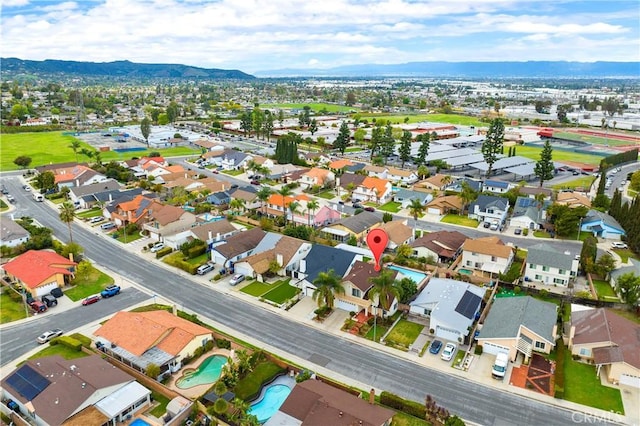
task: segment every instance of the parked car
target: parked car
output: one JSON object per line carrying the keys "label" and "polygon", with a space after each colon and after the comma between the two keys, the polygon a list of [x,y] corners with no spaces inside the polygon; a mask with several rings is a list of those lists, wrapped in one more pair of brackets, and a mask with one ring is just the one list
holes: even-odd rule
{"label": "parked car", "polygon": [[230,281],[230,285],[234,286],[238,284],[243,281],[244,281],[245,277],[245,275],[243,274],[235,274]]}
{"label": "parked car", "polygon": [[199,275],[204,275],[209,272],[214,270],[214,265],[210,264],[211,263],[207,263],[203,265],[202,265],[197,268],[196,273]]}
{"label": "parked car", "polygon": [[91,218],[89,221],[90,224],[95,224],[101,222],[105,220],[105,218],[101,216],[98,216]]}
{"label": "parked car", "polygon": [[441,359],[446,361],[450,361],[453,357],[457,349],[456,345],[452,343],[447,343],[441,355]]}
{"label": "parked car", "polygon": [[370,212],[375,212],[375,208],[373,207],[368,206],[363,208],[365,209],[363,210]]}
{"label": "parked car", "polygon": [[514,230],[514,234],[516,235],[520,235],[522,234],[522,230],[521,228],[517,228]]}
{"label": "parked car", "polygon": [[484,222],[483,225],[484,228],[489,228],[491,225],[491,223],[489,222]]}
{"label": "parked car", "polygon": [[47,311],[47,307],[44,303],[36,301],[34,301],[30,303],[30,305],[31,309],[36,313],[40,313],[45,312]]}
{"label": "parked car", "polygon": [[58,304],[56,297],[55,297],[50,294],[49,294],[41,297],[41,302],[47,305],[48,309],[49,308]]}
{"label": "parked car", "polygon": [[438,354],[442,347],[442,341],[438,340],[434,340],[431,344],[429,348],[429,352],[432,354]]}
{"label": "parked car", "polygon": [[15,198],[11,195],[10,194],[6,197],[7,199],[10,203],[15,204],[16,202]]}
{"label": "parked car", "polygon": [[161,242],[157,242],[159,243],[156,243],[151,247],[150,252],[153,253],[157,252],[165,248],[165,244]]}
{"label": "parked car", "polygon": [[82,301],[82,305],[85,306],[96,303],[97,302],[100,300],[100,296],[98,295],[93,295],[88,297]]}
{"label": "parked car", "polygon": [[495,221],[490,225],[489,229],[495,231],[496,229],[497,231],[499,227],[499,223],[496,221]]}
{"label": "parked car", "polygon": [[57,337],[61,336],[64,332],[60,329],[56,328],[45,332],[36,339],[38,343],[43,344],[48,342],[54,338]]}
{"label": "parked car", "polygon": [[353,203],[353,208],[358,209],[360,209],[364,207],[359,203]]}
{"label": "parked car", "polygon": [[51,290],[50,295],[54,296],[55,298],[59,298],[63,296],[63,293],[61,289],[59,288],[53,288],[55,289]]}
{"label": "parked car", "polygon": [[111,285],[107,287],[100,293],[100,294],[102,298],[106,298],[114,296],[118,294],[119,294],[120,290],[121,290],[120,286],[116,285]]}
{"label": "parked car", "polygon": [[254,179],[253,181],[252,179],[250,183],[253,185],[260,185],[260,182],[258,180]]}
{"label": "parked car", "polygon": [[112,222],[108,222],[106,223],[105,223],[100,226],[102,230],[109,230],[115,228],[116,228],[116,224]]}
{"label": "parked car", "polygon": [[611,245],[612,248],[617,249],[627,249],[628,247],[626,243],[620,242],[612,242]]}

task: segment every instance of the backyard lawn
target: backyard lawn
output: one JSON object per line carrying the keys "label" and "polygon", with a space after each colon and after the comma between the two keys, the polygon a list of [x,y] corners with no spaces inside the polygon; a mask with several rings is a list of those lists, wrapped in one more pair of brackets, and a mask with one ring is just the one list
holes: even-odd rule
{"label": "backyard lawn", "polygon": [[441,220],[441,222],[459,225],[474,228],[478,228],[479,222],[475,219],[471,219],[466,216],[463,216],[455,214],[446,214]]}
{"label": "backyard lawn", "polygon": [[401,207],[401,203],[392,201],[391,201],[378,207],[378,210],[380,210],[392,213],[397,213],[400,211]]}
{"label": "backyard lawn", "polygon": [[75,278],[72,283],[73,287],[63,292],[73,301],[78,301],[91,295],[98,294],[106,287],[114,283],[113,278],[92,267],[91,271],[85,279]]}
{"label": "backyard lawn", "polygon": [[430,426],[430,423],[423,419],[418,418],[402,412],[397,412],[392,418],[391,426]]}
{"label": "backyard lawn", "polygon": [[249,373],[242,379],[238,381],[234,389],[233,390],[238,398],[247,401],[247,399],[257,395],[260,391],[263,384],[267,382],[283,371],[283,368],[272,362],[265,361],[259,364]]}
{"label": "backyard lawn", "polygon": [[152,391],[152,397],[156,404],[159,404],[149,411],[149,414],[158,418],[165,414],[166,410],[166,407],[170,401],[166,396],[155,391]]}
{"label": "backyard lawn", "polygon": [[615,300],[619,300],[615,292],[611,286],[607,281],[603,280],[599,280],[593,279],[592,281],[596,291],[600,300],[612,300],[609,298],[614,298]]}
{"label": "backyard lawn", "polygon": [[388,335],[385,340],[387,341],[396,343],[408,349],[411,344],[415,341],[424,327],[423,325],[415,323],[402,319],[396,325]]}
{"label": "backyard lawn", "polygon": [[[0,296],[0,305],[2,308],[0,311],[0,324],[3,324],[23,319],[27,317],[24,304],[21,302],[15,300],[7,293],[13,291],[7,288],[3,288],[2,291],[3,292]],[[15,294],[15,299],[22,297],[16,294]]]}

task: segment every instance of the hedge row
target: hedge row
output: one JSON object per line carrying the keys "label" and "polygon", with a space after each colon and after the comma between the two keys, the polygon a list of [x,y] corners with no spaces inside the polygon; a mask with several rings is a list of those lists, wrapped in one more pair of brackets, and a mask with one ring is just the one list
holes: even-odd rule
{"label": "hedge row", "polygon": [[419,418],[424,419],[426,416],[426,407],[422,404],[413,401],[407,400],[391,393],[383,391],[380,396],[380,402],[381,404],[402,412],[413,416]]}
{"label": "hedge row", "polygon": [[166,247],[162,249],[157,251],[156,254],[155,253],[157,259],[169,254],[174,250],[170,247]]}
{"label": "hedge row", "polygon": [[167,258],[166,263],[185,271],[193,275],[196,274],[197,269],[200,265],[196,264],[192,264],[180,258]]}
{"label": "hedge row", "polygon": [[565,381],[564,371],[565,353],[566,349],[563,341],[561,339],[557,341],[556,348],[556,353],[555,380],[555,397],[560,399],[564,399],[564,379]]}
{"label": "hedge row", "polygon": [[52,346],[60,344],[69,348],[76,351],[81,351],[82,346],[82,342],[70,336],[61,336],[51,340],[50,343]]}
{"label": "hedge row", "polygon": [[90,338],[79,333],[75,333],[68,336],[79,341],[82,345],[83,346],[87,348],[90,348],[92,342]]}
{"label": "hedge row", "polygon": [[205,245],[199,245],[189,249],[187,257],[190,259],[196,258],[206,252],[207,246]]}

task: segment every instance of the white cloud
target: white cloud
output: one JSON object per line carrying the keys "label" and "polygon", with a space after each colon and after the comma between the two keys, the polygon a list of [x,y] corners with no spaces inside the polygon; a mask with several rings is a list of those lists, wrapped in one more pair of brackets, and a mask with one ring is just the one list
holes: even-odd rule
{"label": "white cloud", "polygon": [[9,7],[13,7],[24,6],[29,4],[29,0],[3,0],[2,3],[2,7],[4,8]]}

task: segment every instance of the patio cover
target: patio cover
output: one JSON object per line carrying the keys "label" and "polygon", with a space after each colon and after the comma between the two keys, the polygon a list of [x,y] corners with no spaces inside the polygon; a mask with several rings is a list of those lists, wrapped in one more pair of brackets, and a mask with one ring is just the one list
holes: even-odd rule
{"label": "patio cover", "polygon": [[104,413],[110,418],[113,418],[129,407],[133,405],[135,402],[147,397],[151,392],[136,381],[132,381],[104,398],[95,404],[98,409]]}
{"label": "patio cover", "polygon": [[489,272],[493,274],[496,274],[501,272],[501,265],[491,262],[486,262],[488,263],[483,263],[480,269],[485,272]]}

